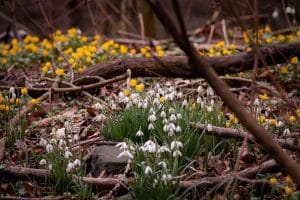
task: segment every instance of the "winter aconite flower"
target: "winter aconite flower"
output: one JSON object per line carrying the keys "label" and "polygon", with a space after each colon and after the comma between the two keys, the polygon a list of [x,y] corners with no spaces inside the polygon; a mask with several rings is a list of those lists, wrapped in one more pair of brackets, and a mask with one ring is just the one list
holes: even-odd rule
{"label": "winter aconite flower", "polygon": [[25,87],[21,89],[21,94],[23,95],[27,95],[28,93],[28,89]]}
{"label": "winter aconite flower", "polygon": [[56,69],[55,72],[56,76],[63,76],[64,74],[64,69],[60,68]]}
{"label": "winter aconite flower", "polygon": [[298,57],[295,57],[291,58],[290,62],[292,63],[290,64],[298,64],[299,62]]}
{"label": "winter aconite flower", "polygon": [[293,193],[293,189],[290,187],[286,186],[285,188],[285,192],[288,196],[289,195]]}
{"label": "winter aconite flower", "polygon": [[32,106],[36,105],[38,102],[38,100],[34,98],[32,98],[30,102]]}
{"label": "winter aconite flower", "polygon": [[292,114],[289,118],[290,123],[294,123],[296,121],[296,117],[293,115]]}
{"label": "winter aconite flower", "polygon": [[131,79],[129,83],[129,84],[131,87],[135,87],[137,84],[137,80],[135,79]]}
{"label": "winter aconite flower", "polygon": [[288,184],[292,184],[293,182],[292,178],[290,176],[286,176],[285,179],[286,183]]}
{"label": "winter aconite flower", "polygon": [[143,92],[145,87],[144,84],[139,84],[135,86],[136,91],[139,92]]}
{"label": "winter aconite flower", "polygon": [[276,186],[277,181],[278,180],[274,177],[272,177],[272,179],[271,177],[269,181],[270,185],[274,186],[275,184]]}

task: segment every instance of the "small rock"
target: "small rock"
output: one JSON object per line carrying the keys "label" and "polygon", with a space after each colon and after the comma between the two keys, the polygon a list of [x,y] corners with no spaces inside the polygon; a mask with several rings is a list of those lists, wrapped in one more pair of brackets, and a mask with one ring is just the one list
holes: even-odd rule
{"label": "small rock", "polygon": [[119,173],[125,169],[127,162],[129,158],[124,156],[119,158],[118,159],[118,155],[122,152],[118,147],[107,145],[103,145],[101,146],[97,146],[91,156],[91,172],[92,176],[97,177],[98,177],[103,170],[105,170],[110,173],[115,173],[113,174]]}

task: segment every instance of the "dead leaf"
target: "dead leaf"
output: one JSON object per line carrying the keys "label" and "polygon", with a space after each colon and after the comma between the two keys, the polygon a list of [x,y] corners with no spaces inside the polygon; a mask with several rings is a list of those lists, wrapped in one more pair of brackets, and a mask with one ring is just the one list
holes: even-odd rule
{"label": "dead leaf", "polygon": [[1,162],[4,157],[5,153],[5,149],[6,137],[4,137],[0,139],[0,160]]}

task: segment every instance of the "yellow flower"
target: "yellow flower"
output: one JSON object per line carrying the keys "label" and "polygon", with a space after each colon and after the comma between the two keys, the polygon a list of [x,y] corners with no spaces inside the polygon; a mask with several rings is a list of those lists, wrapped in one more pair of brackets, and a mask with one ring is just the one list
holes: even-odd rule
{"label": "yellow flower", "polygon": [[269,181],[270,185],[274,186],[277,182],[277,179],[274,177],[272,177],[272,179],[271,177]]}
{"label": "yellow flower", "polygon": [[259,122],[263,123],[267,120],[266,119],[265,115],[260,115],[259,118]]}
{"label": "yellow flower", "polygon": [[268,100],[269,98],[269,96],[265,93],[262,95],[261,93],[259,96],[260,99],[264,100]]}
{"label": "yellow flower", "polygon": [[18,98],[15,99],[15,104],[19,104],[20,103],[20,99]]}
{"label": "yellow flower", "polygon": [[49,67],[47,68],[51,67],[51,63],[50,62],[46,62],[44,66]]}
{"label": "yellow flower", "polygon": [[135,87],[137,84],[137,80],[135,79],[131,79],[129,83],[129,84],[131,87]]}
{"label": "yellow flower", "polygon": [[146,48],[141,48],[140,51],[142,55],[145,55],[147,52]]}
{"label": "yellow flower", "polygon": [[216,44],[216,48],[223,48],[225,45],[225,41],[220,41]]}
{"label": "yellow flower", "polygon": [[143,92],[145,87],[144,84],[141,83],[141,84],[136,85],[135,88],[137,92]]}
{"label": "yellow flower", "polygon": [[21,88],[21,94],[23,95],[27,95],[28,94],[28,90],[25,86],[24,88]]}
{"label": "yellow flower", "polygon": [[64,69],[60,68],[56,69],[55,72],[56,76],[63,76],[64,74]]}
{"label": "yellow flower", "polygon": [[45,74],[48,72],[49,68],[47,66],[43,66],[42,68],[42,72]]}
{"label": "yellow flower", "polygon": [[290,64],[298,64],[299,62],[298,57],[294,56],[296,57],[291,58],[290,62],[292,63]]}
{"label": "yellow flower", "polygon": [[128,53],[128,49],[125,45],[121,45],[120,48],[120,53],[123,54],[123,55]]}
{"label": "yellow flower", "polygon": [[163,96],[161,96],[159,100],[161,104],[162,103],[165,101],[165,97]]}
{"label": "yellow flower", "polygon": [[38,102],[38,100],[34,98],[32,98],[30,102],[32,106],[36,105]]}
{"label": "yellow flower", "polygon": [[226,121],[225,127],[228,128],[229,128],[231,124],[230,125],[230,121]]}
{"label": "yellow flower", "polygon": [[269,44],[273,42],[273,38],[271,37],[267,37],[265,40],[267,44]]}
{"label": "yellow flower", "polygon": [[277,40],[281,42],[285,41],[285,36],[280,34],[280,35],[277,36]]}
{"label": "yellow flower", "polygon": [[2,58],[1,63],[2,64],[7,64],[7,58]]}
{"label": "yellow flower", "polygon": [[152,57],[151,53],[147,53],[146,52],[145,57],[148,58]]}
{"label": "yellow flower", "polygon": [[276,126],[277,122],[276,119],[269,119],[269,124],[272,126]]}
{"label": "yellow flower", "polygon": [[130,54],[135,55],[136,54],[136,50],[135,49],[131,49],[130,52]]}
{"label": "yellow flower", "polygon": [[264,30],[266,33],[270,33],[271,31],[271,30],[270,26],[267,25],[264,29]]}
{"label": "yellow flower", "polygon": [[91,63],[92,62],[92,58],[91,57],[87,57],[86,60],[87,63]]}
{"label": "yellow flower", "polygon": [[77,71],[78,71],[79,75],[80,74],[82,73],[84,69],[81,67],[79,67]]}
{"label": "yellow flower", "polygon": [[165,54],[166,53],[162,50],[158,51],[157,52],[157,56],[159,57],[163,57]]}
{"label": "yellow flower", "polygon": [[235,50],[236,48],[235,44],[230,44],[229,48],[232,50]]}
{"label": "yellow flower", "polygon": [[300,109],[299,107],[296,111],[296,112],[299,118],[300,116]]}
{"label": "yellow flower", "polygon": [[287,186],[285,188],[285,192],[288,196],[289,195],[293,193],[293,189]]}
{"label": "yellow flower", "polygon": [[233,123],[236,124],[238,124],[239,120],[237,117],[234,117],[233,119]]}
{"label": "yellow flower", "polygon": [[296,121],[296,117],[293,115],[292,114],[289,118],[290,123],[294,123]]}
{"label": "yellow flower", "polygon": [[280,69],[280,73],[284,75],[288,73],[288,70],[287,66],[282,66]]}
{"label": "yellow flower", "polygon": [[156,51],[161,51],[162,49],[160,45],[158,45],[155,47]]}
{"label": "yellow flower", "polygon": [[285,179],[286,183],[288,184],[292,184],[293,182],[292,178],[290,176],[286,176]]}
{"label": "yellow flower", "polygon": [[15,102],[15,98],[10,98],[9,101],[10,104],[14,104]]}
{"label": "yellow flower", "polygon": [[124,89],[123,92],[125,96],[129,96],[130,95],[130,91],[128,89]]}

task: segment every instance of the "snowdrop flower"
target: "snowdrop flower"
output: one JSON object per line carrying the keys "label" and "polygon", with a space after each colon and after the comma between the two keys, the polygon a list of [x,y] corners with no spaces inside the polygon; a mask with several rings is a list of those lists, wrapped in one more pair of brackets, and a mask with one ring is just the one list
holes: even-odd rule
{"label": "snowdrop flower", "polygon": [[49,164],[48,169],[51,171],[53,167],[52,164]]}
{"label": "snowdrop flower", "polygon": [[200,95],[201,94],[203,93],[203,88],[200,84],[200,86],[198,86],[197,91]]}
{"label": "snowdrop flower", "polygon": [[181,92],[179,92],[176,94],[177,98],[182,98],[183,97],[183,93]]}
{"label": "snowdrop flower", "polygon": [[175,136],[174,135],[174,130],[172,129],[171,128],[168,132],[168,136],[171,137]]}
{"label": "snowdrop flower", "polygon": [[119,147],[121,151],[122,149],[123,151],[128,149],[128,145],[124,142],[121,142],[117,144],[116,143],[115,147]]}
{"label": "snowdrop flower", "polygon": [[207,131],[210,132],[214,129],[213,128],[211,124],[207,124]]}
{"label": "snowdrop flower", "polygon": [[79,159],[75,159],[75,161],[73,163],[74,167],[79,167],[81,165],[81,161]]}
{"label": "snowdrop flower", "polygon": [[14,99],[16,99],[16,94],[14,93],[10,96]]}
{"label": "snowdrop flower", "polygon": [[272,12],[272,17],[273,19],[277,19],[279,15],[279,12],[277,8]]}
{"label": "snowdrop flower", "polygon": [[178,118],[176,119],[182,119],[182,117],[181,113],[177,113],[176,117]]}
{"label": "snowdrop flower", "polygon": [[281,121],[277,121],[279,122],[275,125],[278,127],[280,127],[284,126],[284,123]]}
{"label": "snowdrop flower", "polygon": [[46,163],[47,163],[45,159],[41,159],[43,160],[40,160],[39,164],[42,165],[46,165]]}
{"label": "snowdrop flower", "polygon": [[79,141],[79,135],[77,134],[76,133],[73,137],[73,142],[75,143]]}
{"label": "snowdrop flower", "polygon": [[69,158],[73,156],[73,155],[70,151],[66,150],[68,151],[65,151],[64,157],[67,158]]}
{"label": "snowdrop flower", "polygon": [[148,130],[154,130],[155,129],[153,124],[151,122],[148,126]]}
{"label": "snowdrop flower", "polygon": [[144,170],[145,175],[152,174],[153,172],[151,167],[150,166],[146,166],[145,171]]}
{"label": "snowdrop flower", "polygon": [[146,102],[145,101],[142,105],[142,108],[145,109],[148,107],[148,103]]}
{"label": "snowdrop flower", "polygon": [[140,102],[138,104],[138,108],[142,108],[143,104],[144,103]]}
{"label": "snowdrop flower", "polygon": [[133,155],[127,150],[126,150],[122,152],[116,157],[118,158],[125,157],[129,157],[127,158],[133,159]]}
{"label": "snowdrop flower", "polygon": [[290,4],[287,8],[286,6],[285,12],[288,14],[294,15],[295,13],[295,8],[290,6]]}
{"label": "snowdrop flower", "polygon": [[47,144],[46,148],[46,152],[49,153],[53,151],[53,146],[51,144]]}
{"label": "snowdrop flower", "polygon": [[208,112],[212,112],[213,110],[212,106],[207,106],[207,110]]}
{"label": "snowdrop flower", "polygon": [[165,117],[162,122],[163,124],[167,124],[169,122]]}
{"label": "snowdrop flower", "polygon": [[111,108],[112,110],[116,110],[117,109],[117,105],[114,103],[112,103]]}
{"label": "snowdrop flower", "polygon": [[64,146],[66,146],[66,141],[64,139],[60,139],[58,145],[59,148],[62,149],[63,149]]}
{"label": "snowdrop flower", "polygon": [[182,102],[182,105],[183,107],[188,106],[188,103],[186,99]]}
{"label": "snowdrop flower", "polygon": [[140,129],[139,129],[136,134],[136,136],[140,137],[144,135],[143,131]]}
{"label": "snowdrop flower", "polygon": [[178,125],[177,124],[175,131],[178,133],[182,131],[181,127]]}
{"label": "snowdrop flower", "polygon": [[61,139],[65,137],[65,130],[67,129],[63,128],[58,129],[55,133],[55,138],[57,139]]}
{"label": "snowdrop flower", "polygon": [[71,162],[69,162],[66,169],[66,172],[69,173],[74,169],[74,164]]}
{"label": "snowdrop flower", "polygon": [[149,114],[148,121],[152,122],[156,121],[156,117],[155,114],[151,114],[150,116]]}
{"label": "snowdrop flower", "polygon": [[289,128],[285,128],[283,132],[283,136],[289,136],[291,133]]}
{"label": "snowdrop flower", "polygon": [[57,144],[57,139],[56,138],[52,138],[50,141],[51,144]]}
{"label": "snowdrop flower", "polygon": [[182,156],[181,152],[179,150],[175,150],[172,155],[173,157]]}
{"label": "snowdrop flower", "polygon": [[160,114],[160,115],[162,118],[166,118],[166,114],[165,111],[162,111]]}
{"label": "snowdrop flower", "polygon": [[144,146],[143,151],[151,153],[155,153],[156,151],[156,144],[151,140],[147,140],[149,141],[145,142]]}
{"label": "snowdrop flower", "polygon": [[213,96],[214,94],[214,90],[209,86],[206,91],[207,92],[207,96]]}
{"label": "snowdrop flower", "polygon": [[216,104],[215,103],[214,99],[211,99],[210,104],[212,105]]}
{"label": "snowdrop flower", "polygon": [[9,94],[14,94],[15,92],[15,88],[14,87],[10,87],[9,90]]}
{"label": "snowdrop flower", "polygon": [[260,102],[258,98],[257,97],[254,101],[254,105],[257,106],[261,105],[260,104]]}
{"label": "snowdrop flower", "polygon": [[170,149],[166,146],[164,145],[159,147],[159,152],[163,153],[164,152],[170,152]]}
{"label": "snowdrop flower", "polygon": [[160,104],[160,102],[158,98],[156,98],[153,100],[153,104]]}
{"label": "snowdrop flower", "polygon": [[[98,102],[96,104],[95,103],[93,107],[98,110],[103,110],[103,106]],[[124,94],[123,93],[123,95],[124,95]]]}
{"label": "snowdrop flower", "polygon": [[175,140],[171,142],[171,150],[182,148],[183,146],[182,142]]}
{"label": "snowdrop flower", "polygon": [[162,178],[162,180],[166,185],[167,183],[168,182],[172,180],[172,175],[170,174],[163,174],[161,180]]}
{"label": "snowdrop flower", "polygon": [[49,143],[43,138],[41,138],[39,144],[39,145],[44,147]]}
{"label": "snowdrop flower", "polygon": [[162,166],[165,170],[167,167],[167,163],[164,161],[162,161],[158,163],[158,166]]}
{"label": "snowdrop flower", "polygon": [[171,107],[169,110],[170,115],[171,114],[176,112],[174,108]]}
{"label": "snowdrop flower", "polygon": [[175,114],[171,114],[170,119],[170,121],[176,121],[177,119],[176,115]]}
{"label": "snowdrop flower", "polygon": [[65,121],[64,124],[64,128],[65,126],[66,133],[71,133],[72,131],[72,126],[70,122],[69,121]]}
{"label": "snowdrop flower", "polygon": [[202,98],[201,97],[197,97],[196,102],[197,104],[201,104],[202,100]]}

